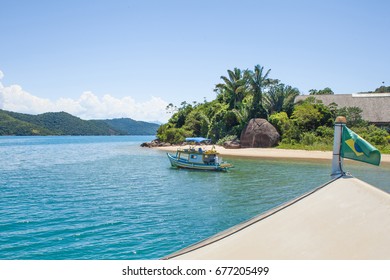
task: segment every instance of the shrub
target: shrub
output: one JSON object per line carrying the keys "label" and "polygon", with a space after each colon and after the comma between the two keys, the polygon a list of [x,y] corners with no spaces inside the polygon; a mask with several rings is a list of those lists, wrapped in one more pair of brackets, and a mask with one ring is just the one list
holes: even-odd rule
{"label": "shrub", "polygon": [[219,140],[218,139],[217,145],[222,145],[226,142],[228,141],[232,141],[237,139],[237,136],[235,135],[228,135],[224,137]]}
{"label": "shrub", "polygon": [[172,127],[169,123],[164,125],[163,125],[158,129],[157,136],[160,141],[175,144],[179,143],[184,142],[186,137],[191,137],[192,135],[192,131],[187,130],[183,128],[178,128]]}
{"label": "shrub", "polygon": [[268,120],[277,130],[281,136],[286,132],[291,124],[291,122],[286,112],[278,112],[280,113],[275,113],[271,115],[270,115]]}
{"label": "shrub", "polygon": [[313,145],[317,142],[317,138],[315,134],[316,133],[310,132],[306,132],[302,134],[302,141],[301,139],[302,144],[307,145]]}
{"label": "shrub", "polygon": [[371,126],[363,127],[355,127],[351,129],[364,139],[373,145],[381,145],[383,146],[389,144],[388,140],[389,134],[386,130],[382,129],[379,128],[373,125],[369,125]]}

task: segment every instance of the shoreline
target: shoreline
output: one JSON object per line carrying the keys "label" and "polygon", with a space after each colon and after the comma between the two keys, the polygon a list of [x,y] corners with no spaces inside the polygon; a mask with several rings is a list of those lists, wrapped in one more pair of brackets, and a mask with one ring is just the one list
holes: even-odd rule
{"label": "shoreline", "polygon": [[[209,150],[214,146],[221,156],[227,156],[249,158],[281,159],[302,160],[306,160],[327,161],[331,161],[333,153],[332,151],[298,150],[283,149],[271,148],[249,148],[231,149],[227,149],[222,146],[214,145],[201,145],[202,149]],[[162,151],[171,152],[175,152],[178,148],[186,146],[175,145],[177,146],[154,147],[157,149]],[[381,154],[381,165],[383,164],[387,165],[390,164],[390,155],[386,154]],[[352,161],[352,160],[345,159],[345,160]]]}

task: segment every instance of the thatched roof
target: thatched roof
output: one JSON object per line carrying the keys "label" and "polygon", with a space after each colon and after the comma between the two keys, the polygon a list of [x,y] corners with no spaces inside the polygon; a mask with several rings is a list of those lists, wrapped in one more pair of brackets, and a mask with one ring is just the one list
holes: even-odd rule
{"label": "thatched roof", "polygon": [[366,94],[361,93],[359,94],[345,94],[323,95],[302,95],[296,97],[295,102],[299,101],[304,100],[309,97],[314,97],[318,100],[322,100],[323,104],[328,105],[334,102],[338,105],[339,108],[344,107],[359,107],[362,111],[362,118],[367,121],[372,123],[381,124],[386,124],[390,123],[390,93],[384,93],[376,94],[372,93]]}

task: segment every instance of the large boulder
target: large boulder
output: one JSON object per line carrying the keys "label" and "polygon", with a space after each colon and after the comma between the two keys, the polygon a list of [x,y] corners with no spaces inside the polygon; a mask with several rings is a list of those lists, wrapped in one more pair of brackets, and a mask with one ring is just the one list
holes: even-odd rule
{"label": "large boulder", "polygon": [[250,148],[261,147],[266,148],[275,146],[279,143],[280,136],[275,127],[266,120],[259,118],[251,119],[247,125],[244,129],[241,134],[240,141],[242,148]]}

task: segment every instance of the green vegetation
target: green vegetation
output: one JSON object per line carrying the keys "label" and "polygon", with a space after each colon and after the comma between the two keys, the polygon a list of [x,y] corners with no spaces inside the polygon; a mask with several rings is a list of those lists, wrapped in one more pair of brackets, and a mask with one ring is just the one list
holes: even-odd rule
{"label": "green vegetation", "polygon": [[20,119],[15,118],[6,112],[7,111],[0,110],[0,135],[23,135],[21,136],[28,135],[46,135],[51,134],[49,130],[43,127],[24,121]]}
{"label": "green vegetation", "polygon": [[333,140],[333,127],[335,118],[339,115],[343,115],[347,117],[349,127],[384,152],[390,152],[390,136],[386,130],[368,124],[361,116],[362,110],[357,107],[346,107],[340,108],[334,103],[327,106],[315,98],[318,94],[334,94],[330,87],[322,90],[310,90],[311,97],[302,102],[294,104],[294,98],[300,94],[298,89],[282,83],[277,79],[269,78],[270,71],[256,64],[253,70],[243,70],[236,68],[227,71],[228,76],[221,76],[222,83],[215,86],[216,99],[210,102],[188,104],[187,102],[182,102],[180,108],[171,104],[167,107],[167,111],[173,113],[169,121],[158,129],[157,136],[162,142],[179,143],[184,141],[185,137],[194,137],[201,136],[210,138],[216,143],[221,143],[227,139],[231,140],[240,136],[242,130],[251,118],[265,118],[277,129],[281,136],[280,148],[319,150],[332,150]]}
{"label": "green vegetation", "polygon": [[327,87],[322,90],[317,90],[313,89],[309,90],[309,94],[312,95],[325,95],[334,94],[334,92],[328,87]]}
{"label": "green vegetation", "polygon": [[369,91],[366,93],[390,93],[390,86],[386,86],[385,87],[384,82],[382,82],[382,86],[379,87],[374,90],[376,91]]}
{"label": "green vegetation", "polygon": [[97,120],[92,120],[86,121],[65,112],[51,113],[47,113],[36,115],[24,114],[1,110],[0,111],[0,135],[18,135],[22,136],[31,135],[154,135],[160,125],[152,123],[140,122],[129,119]]}
{"label": "green vegetation", "polygon": [[382,86],[378,88],[373,92],[376,93],[389,93],[390,91],[390,86]]}
{"label": "green vegetation", "polygon": [[157,135],[160,140],[173,143],[178,143],[183,141],[185,137],[198,136],[204,136],[210,138],[215,142],[227,136],[235,136],[239,137],[242,130],[250,119],[255,118],[267,118],[271,113],[283,111],[292,112],[294,98],[299,95],[299,91],[295,88],[283,84],[278,80],[268,78],[270,70],[265,71],[260,65],[256,65],[253,70],[243,70],[236,68],[227,71],[228,76],[221,76],[222,83],[216,85],[215,90],[217,98],[210,102],[188,104],[184,101],[179,109],[171,104],[167,107],[167,110],[174,113],[169,121],[159,128]]}

